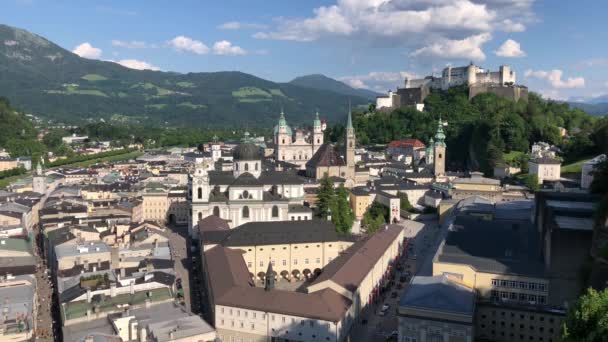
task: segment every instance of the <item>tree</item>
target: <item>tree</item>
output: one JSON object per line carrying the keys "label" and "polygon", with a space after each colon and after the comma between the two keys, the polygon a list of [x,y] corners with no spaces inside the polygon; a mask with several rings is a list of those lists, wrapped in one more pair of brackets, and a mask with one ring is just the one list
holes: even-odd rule
{"label": "tree", "polygon": [[317,216],[322,219],[326,219],[328,215],[330,210],[333,210],[334,204],[334,196],[335,192],[333,183],[326,173],[322,179],[321,178],[320,186],[317,193],[318,202],[317,203]]}
{"label": "tree", "polygon": [[599,292],[590,287],[586,293],[581,296],[575,305],[569,311],[562,328],[562,337],[563,341],[577,341],[585,342],[606,341],[608,336],[608,289]]}
{"label": "tree", "polygon": [[338,232],[344,234],[350,233],[355,218],[351,208],[348,201],[348,192],[342,183],[336,192],[335,191],[334,207],[332,210],[332,221],[335,225]]}
{"label": "tree", "polygon": [[400,199],[400,209],[403,210],[408,211],[412,209],[412,206],[408,198],[407,193],[405,193],[400,191],[396,193],[398,194],[397,195]]}
{"label": "tree", "polygon": [[538,183],[538,176],[535,174],[527,174],[523,181],[525,186],[529,188],[532,191],[537,191],[540,187]]}

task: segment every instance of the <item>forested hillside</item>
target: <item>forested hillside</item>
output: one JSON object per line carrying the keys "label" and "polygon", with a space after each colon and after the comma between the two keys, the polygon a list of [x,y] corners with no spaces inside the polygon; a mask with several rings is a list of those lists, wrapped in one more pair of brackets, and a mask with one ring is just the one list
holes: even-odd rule
{"label": "forested hillside", "polygon": [[6,97],[20,110],[50,119],[75,124],[101,119],[155,126],[202,126],[267,127],[276,123],[282,107],[291,124],[310,124],[317,110],[330,121],[341,121],[347,113],[349,100],[354,106],[368,104],[368,99],[360,96],[289,83],[276,83],[240,72],[208,72],[183,74],[168,72],[129,69],[115,63],[82,58],[41,37],[21,29],[0,25],[0,88],[0,96]]}
{"label": "forested hillside", "polygon": [[[396,139],[412,137],[427,143],[436,130],[436,123],[439,116],[449,124],[445,128],[448,147],[447,158],[451,169],[470,170],[481,170],[490,174],[494,165],[503,162],[503,155],[512,151],[527,152],[533,142],[544,141],[561,146],[565,159],[581,157],[608,150],[608,120],[594,117],[579,109],[573,109],[567,104],[544,100],[535,93],[530,94],[528,102],[522,101],[516,102],[491,94],[481,94],[469,101],[466,86],[443,91],[434,92],[426,99],[424,113],[410,108],[398,109],[390,113],[377,112],[373,113],[357,113],[354,118],[354,123],[358,140],[362,144],[376,143],[384,144]],[[339,142],[343,128],[338,126],[331,129],[327,132],[329,138]],[[560,137],[558,127],[565,127],[571,137],[567,139]]]}

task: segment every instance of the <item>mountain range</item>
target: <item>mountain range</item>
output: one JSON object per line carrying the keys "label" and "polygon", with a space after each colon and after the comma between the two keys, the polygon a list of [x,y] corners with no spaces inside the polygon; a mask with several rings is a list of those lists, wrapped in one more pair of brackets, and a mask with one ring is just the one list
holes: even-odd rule
{"label": "mountain range", "polygon": [[245,73],[234,71],[216,72],[182,73],[130,69],[113,62],[82,58],[75,54],[42,37],[24,30],[0,24],[0,96],[8,98],[15,107],[24,112],[61,122],[76,123],[99,119],[143,123],[152,125],[239,126],[268,127],[278,119],[280,111],[284,110],[289,124],[310,124],[316,111],[329,121],[340,121],[345,119],[349,106],[366,106],[377,94],[370,91],[352,88],[341,82],[322,75],[303,76],[286,83],[273,82]]}

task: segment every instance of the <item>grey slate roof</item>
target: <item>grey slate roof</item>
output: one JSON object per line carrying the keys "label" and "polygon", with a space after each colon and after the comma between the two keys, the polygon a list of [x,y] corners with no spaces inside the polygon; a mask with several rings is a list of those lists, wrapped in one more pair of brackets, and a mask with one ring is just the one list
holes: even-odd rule
{"label": "grey slate roof", "polygon": [[469,315],[473,315],[475,297],[473,289],[467,287],[449,279],[447,276],[439,275],[431,277],[423,276],[418,276],[414,277],[408,289],[401,298],[399,303],[400,307],[404,307]]}
{"label": "grey slate roof", "polygon": [[455,221],[452,230],[450,230],[437,255],[437,261],[456,264],[466,264],[481,272],[501,274],[514,274],[537,277],[545,276],[545,268],[541,254],[541,243],[538,233],[533,225],[527,221],[517,220],[481,220],[475,217],[458,216]]}
{"label": "grey slate roof", "polygon": [[289,221],[267,222],[252,222],[244,224],[234,229],[226,231],[211,231],[205,232],[202,239],[205,244],[220,244],[224,246],[265,245],[279,244],[333,241],[352,241],[354,238],[336,233],[335,226],[330,222],[323,220],[309,220],[305,221]]}

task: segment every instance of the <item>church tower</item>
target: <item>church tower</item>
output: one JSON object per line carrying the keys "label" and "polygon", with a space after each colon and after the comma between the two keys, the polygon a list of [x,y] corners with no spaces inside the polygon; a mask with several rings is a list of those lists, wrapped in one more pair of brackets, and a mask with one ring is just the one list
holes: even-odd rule
{"label": "church tower", "polygon": [[277,139],[276,144],[279,145],[289,145],[291,141],[292,138],[289,133],[289,128],[286,121],[283,110],[281,111],[279,120],[277,128]]}
{"label": "church tower", "polygon": [[345,139],[346,137],[345,146],[345,160],[347,167],[354,167],[355,163],[355,147],[356,145],[354,129],[352,123],[352,115],[350,109],[349,111],[348,117],[347,121]]}
{"label": "church tower", "polygon": [[324,142],[324,136],[321,122],[319,118],[319,114],[317,110],[313,124],[313,139],[312,143],[313,147],[313,154],[312,152],[313,156],[319,148]]}
{"label": "church tower", "polygon": [[42,168],[43,164],[43,160],[42,157],[41,157],[37,165],[35,174],[33,176],[33,191],[39,193],[43,195],[45,195],[46,191],[46,179]]}
{"label": "church tower", "polygon": [[433,159],[434,169],[434,174],[436,178],[445,176],[445,158],[446,148],[445,139],[445,135],[443,131],[443,123],[440,117],[439,120],[437,130],[435,135]]}

